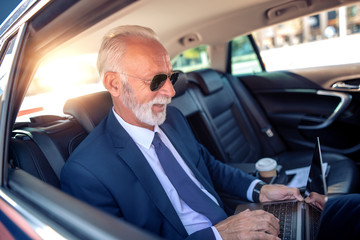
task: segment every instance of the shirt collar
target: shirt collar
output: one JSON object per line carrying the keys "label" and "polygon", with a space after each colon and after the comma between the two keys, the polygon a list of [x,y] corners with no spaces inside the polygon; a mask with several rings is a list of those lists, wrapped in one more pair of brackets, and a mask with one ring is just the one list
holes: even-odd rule
{"label": "shirt collar", "polygon": [[141,127],[136,126],[128,123],[123,120],[115,111],[113,107],[113,112],[116,118],[121,125],[135,142],[136,143],[148,149],[150,149],[155,133],[155,132],[159,132],[161,134],[163,133],[157,124],[154,128],[154,131]]}

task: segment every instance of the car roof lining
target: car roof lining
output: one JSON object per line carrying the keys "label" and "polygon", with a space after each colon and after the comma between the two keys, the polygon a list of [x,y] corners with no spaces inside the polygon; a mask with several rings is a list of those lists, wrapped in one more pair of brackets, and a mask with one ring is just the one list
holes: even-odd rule
{"label": "car roof lining", "polygon": [[[50,52],[76,36],[81,32],[89,28],[93,25],[117,11],[132,3],[137,0],[121,0],[117,1],[101,0],[69,0],[64,2],[60,0],[60,4],[58,1],[51,2],[41,10],[39,15],[34,17],[31,21],[30,27],[32,31],[31,44],[34,51]],[[55,12],[58,16],[57,17],[49,16],[47,15],[51,15]],[[85,14],[78,14],[79,8]],[[44,14],[47,17],[43,17]]]}
{"label": "car roof lining", "polygon": [[[267,11],[276,7],[288,4],[290,2],[299,2],[300,0],[294,1],[284,0],[267,1],[263,0],[244,1],[222,0],[224,1],[210,0],[182,0],[181,4],[174,1],[168,1],[171,6],[176,4],[174,10],[170,9],[166,2],[159,0],[141,0],[133,3],[92,26],[73,38],[61,47],[69,50],[66,52],[72,52],[75,48],[77,53],[96,53],[99,47],[103,35],[110,29],[116,26],[128,24],[136,24],[150,27],[157,32],[162,42],[168,50],[171,57],[173,57],[189,47],[180,41],[183,37],[193,33],[199,36],[200,41],[194,44],[199,45],[203,44],[214,45],[224,44],[224,39],[228,41],[237,36],[247,34],[255,30],[304,15],[310,15],[323,10],[338,7],[340,3],[344,5],[356,1],[348,0],[301,0],[307,3],[307,7],[288,12],[277,17],[267,18]],[[211,6],[205,12],[204,9],[207,5]],[[245,18],[247,23],[242,24]],[[39,37],[49,32],[44,32]],[[164,20],[169,23],[163,24]],[[264,13],[259,16],[259,12]],[[57,24],[61,24],[65,19]]]}

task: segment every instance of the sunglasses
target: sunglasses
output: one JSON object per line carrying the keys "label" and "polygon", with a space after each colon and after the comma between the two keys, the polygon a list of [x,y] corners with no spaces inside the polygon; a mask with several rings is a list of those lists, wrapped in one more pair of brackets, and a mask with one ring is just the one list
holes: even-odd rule
{"label": "sunglasses", "polygon": [[141,80],[147,83],[150,83],[150,90],[152,91],[156,91],[160,89],[165,83],[168,78],[169,78],[172,85],[174,85],[178,79],[181,72],[179,71],[174,71],[168,74],[158,74],[154,76],[152,80],[148,80],[132,75],[125,73],[121,73],[127,76]]}

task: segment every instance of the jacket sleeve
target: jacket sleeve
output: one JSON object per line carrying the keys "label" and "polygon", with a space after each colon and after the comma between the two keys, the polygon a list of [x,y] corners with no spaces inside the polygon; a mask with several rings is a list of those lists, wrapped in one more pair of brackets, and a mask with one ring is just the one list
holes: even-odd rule
{"label": "jacket sleeve", "polygon": [[195,232],[187,237],[186,240],[204,240],[202,239],[211,240],[216,240],[215,236],[214,235],[213,230],[209,227],[210,228],[206,228],[199,231]]}
{"label": "jacket sleeve", "polygon": [[[63,168],[60,176],[61,180],[61,189],[65,192],[95,207],[118,217],[122,217],[122,214],[120,210],[112,196],[105,186],[97,179],[95,175],[84,166],[77,162],[73,161],[67,163]],[[77,175],[76,179],[73,178]]]}

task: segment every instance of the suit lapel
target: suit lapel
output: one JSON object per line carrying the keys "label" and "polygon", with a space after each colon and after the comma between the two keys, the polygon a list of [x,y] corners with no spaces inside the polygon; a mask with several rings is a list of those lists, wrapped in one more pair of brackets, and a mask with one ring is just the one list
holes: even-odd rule
{"label": "suit lapel", "polygon": [[179,233],[181,235],[185,238],[187,233],[182,223],[160,183],[158,179],[140,150],[136,144],[118,122],[112,112],[109,115],[107,126],[109,132],[112,138],[113,144],[116,149],[118,156],[126,163],[136,176],[154,203],[167,219]]}

